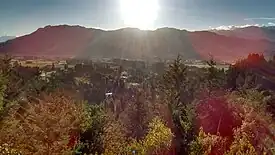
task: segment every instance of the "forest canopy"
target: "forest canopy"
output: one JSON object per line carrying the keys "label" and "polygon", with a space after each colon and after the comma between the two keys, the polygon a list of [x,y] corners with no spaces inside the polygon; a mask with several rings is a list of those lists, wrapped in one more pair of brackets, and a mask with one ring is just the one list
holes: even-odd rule
{"label": "forest canopy", "polygon": [[250,54],[246,59],[240,60],[226,69],[217,67],[218,63],[211,59],[207,61],[205,67],[187,66],[179,56],[171,63],[159,62],[150,64],[140,61],[115,60],[111,62],[94,62],[86,60],[67,60],[63,66],[59,67],[55,64],[43,67],[35,66],[36,67],[25,66],[7,55],[0,58],[0,154],[58,154],[127,155],[131,154],[148,155],[175,155],[179,154],[202,155],[264,154],[271,155],[275,153],[275,118],[274,92],[275,88],[274,73],[275,60],[266,61],[262,55],[256,54]]}

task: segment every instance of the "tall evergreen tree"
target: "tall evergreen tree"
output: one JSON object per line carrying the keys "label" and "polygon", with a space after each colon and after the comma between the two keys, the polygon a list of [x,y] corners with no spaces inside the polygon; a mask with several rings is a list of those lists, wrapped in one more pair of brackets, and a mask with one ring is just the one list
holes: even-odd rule
{"label": "tall evergreen tree", "polygon": [[192,123],[193,123],[188,110],[188,103],[183,103],[181,100],[180,96],[184,95],[182,90],[186,89],[186,73],[187,67],[184,65],[180,56],[178,56],[176,60],[170,65],[168,69],[163,76],[163,80],[162,82],[161,89],[165,96],[166,102],[168,105],[169,110],[172,116],[172,131],[175,136],[173,140],[174,146],[176,147],[175,149],[177,154],[188,154],[189,148],[189,144],[193,139],[193,130]]}

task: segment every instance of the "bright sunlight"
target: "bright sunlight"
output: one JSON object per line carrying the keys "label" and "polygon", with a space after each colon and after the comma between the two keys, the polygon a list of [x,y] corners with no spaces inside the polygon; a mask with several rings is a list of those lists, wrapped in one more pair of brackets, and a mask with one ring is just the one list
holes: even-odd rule
{"label": "bright sunlight", "polygon": [[153,28],[155,20],[157,19],[159,7],[158,0],[120,0],[121,12],[121,13],[125,26],[133,27],[145,30]]}

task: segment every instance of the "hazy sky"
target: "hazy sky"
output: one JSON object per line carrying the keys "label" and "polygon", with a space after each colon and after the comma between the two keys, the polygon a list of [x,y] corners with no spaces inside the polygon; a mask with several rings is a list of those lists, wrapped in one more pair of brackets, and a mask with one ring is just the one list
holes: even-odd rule
{"label": "hazy sky", "polygon": [[[21,35],[33,32],[38,28],[48,25],[57,25],[61,24],[80,25],[87,27],[94,27],[106,29],[115,29],[125,27],[124,21],[121,16],[120,7],[120,0],[0,0],[0,35]],[[215,27],[235,25],[254,25],[256,24],[275,25],[275,0],[158,0],[159,6],[158,16],[154,23],[154,28],[163,27],[172,27],[191,30],[207,29],[211,27]]]}

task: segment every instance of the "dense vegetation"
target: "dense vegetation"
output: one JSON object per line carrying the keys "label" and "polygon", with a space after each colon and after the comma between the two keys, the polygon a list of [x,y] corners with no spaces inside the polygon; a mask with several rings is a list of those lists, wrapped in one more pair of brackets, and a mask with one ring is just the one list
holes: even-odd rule
{"label": "dense vegetation", "polygon": [[215,61],[209,60],[205,68],[186,66],[180,56],[171,63],[158,62],[153,64],[149,64],[139,61],[115,60],[111,62],[97,62],[78,60],[68,60],[64,67],[58,68],[53,65],[49,67],[24,67],[18,62],[13,62],[11,58],[6,56],[0,59],[0,154],[58,154],[127,155],[132,154],[147,155],[174,155],[179,154],[204,155],[229,155],[264,154],[271,155],[275,153],[275,130],[274,79],[272,75],[275,65],[275,60],[266,61],[260,54],[250,54],[247,59],[241,60],[235,64],[230,66],[228,70],[218,69]]}

